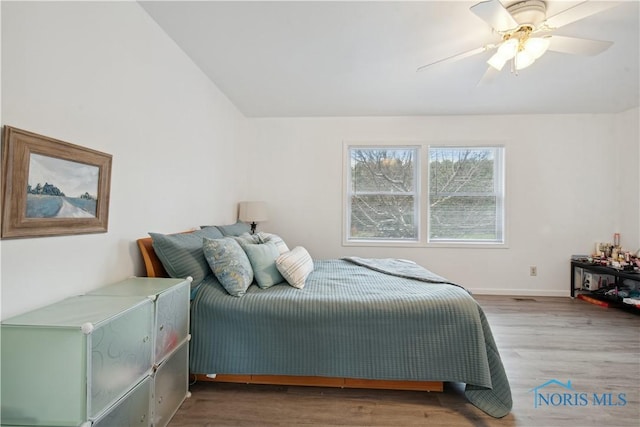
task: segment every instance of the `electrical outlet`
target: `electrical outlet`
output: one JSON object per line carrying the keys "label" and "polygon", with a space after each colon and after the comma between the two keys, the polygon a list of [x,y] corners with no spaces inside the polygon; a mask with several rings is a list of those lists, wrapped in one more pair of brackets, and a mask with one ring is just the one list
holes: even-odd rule
{"label": "electrical outlet", "polygon": [[530,266],[530,276],[537,276],[537,266]]}

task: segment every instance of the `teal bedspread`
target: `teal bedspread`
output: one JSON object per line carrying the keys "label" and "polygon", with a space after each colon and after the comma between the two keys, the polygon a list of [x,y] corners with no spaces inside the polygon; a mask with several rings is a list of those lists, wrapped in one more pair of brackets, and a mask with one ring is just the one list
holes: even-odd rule
{"label": "teal bedspread", "polygon": [[407,278],[407,272],[397,272],[401,276],[381,272],[386,268],[372,268],[356,264],[354,259],[314,260],[314,270],[303,289],[296,289],[284,283],[264,290],[252,285],[244,296],[240,298],[229,296],[212,275],[201,284],[192,303],[190,370],[195,373],[294,375],[381,379],[466,382],[466,395],[470,402],[490,415],[499,418],[509,413],[512,403],[510,387],[488,323],[481,308],[465,289],[448,283],[436,283],[445,280],[414,264],[407,269],[430,278]]}

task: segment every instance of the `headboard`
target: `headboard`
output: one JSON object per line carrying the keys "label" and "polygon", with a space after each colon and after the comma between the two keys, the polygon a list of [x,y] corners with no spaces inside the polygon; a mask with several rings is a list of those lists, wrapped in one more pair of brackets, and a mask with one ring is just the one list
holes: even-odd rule
{"label": "headboard", "polygon": [[[152,277],[167,278],[171,277],[166,271],[162,263],[156,254],[152,244],[153,242],[151,237],[137,239],[137,244],[141,253],[146,271],[146,277]],[[183,232],[173,233],[174,234],[178,234],[191,233],[195,231],[195,229],[191,229]]]}
{"label": "headboard", "polygon": [[141,253],[145,267],[147,277],[169,277],[161,262],[157,256],[152,245],[152,238],[150,237],[137,239],[137,243]]}

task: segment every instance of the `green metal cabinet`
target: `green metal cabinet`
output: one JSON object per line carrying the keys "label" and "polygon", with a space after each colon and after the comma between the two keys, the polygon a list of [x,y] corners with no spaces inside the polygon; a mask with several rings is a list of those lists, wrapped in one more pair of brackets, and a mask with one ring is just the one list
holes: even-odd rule
{"label": "green metal cabinet", "polygon": [[69,298],[54,304],[3,321],[1,325],[1,390],[2,400],[1,423],[8,424],[38,426],[79,426],[98,418],[140,381],[151,373],[152,365],[153,302],[148,297],[114,297],[85,295]]}
{"label": "green metal cabinet", "polygon": [[86,427],[143,426],[161,427],[166,425],[188,395],[189,302],[190,282],[182,279],[132,278],[100,288],[85,295],[68,298],[57,303],[5,320],[0,324],[1,352],[1,401],[0,422],[1,426],[47,426],[51,427],[78,426]]}

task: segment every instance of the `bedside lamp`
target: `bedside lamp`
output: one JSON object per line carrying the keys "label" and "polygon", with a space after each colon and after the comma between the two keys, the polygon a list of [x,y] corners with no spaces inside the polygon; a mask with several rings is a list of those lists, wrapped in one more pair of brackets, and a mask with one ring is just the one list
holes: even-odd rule
{"label": "bedside lamp", "polygon": [[256,201],[244,201],[239,203],[239,213],[238,220],[245,222],[251,222],[251,234],[254,234],[256,229],[257,223],[258,222],[266,221],[268,218],[266,206],[266,202]]}

